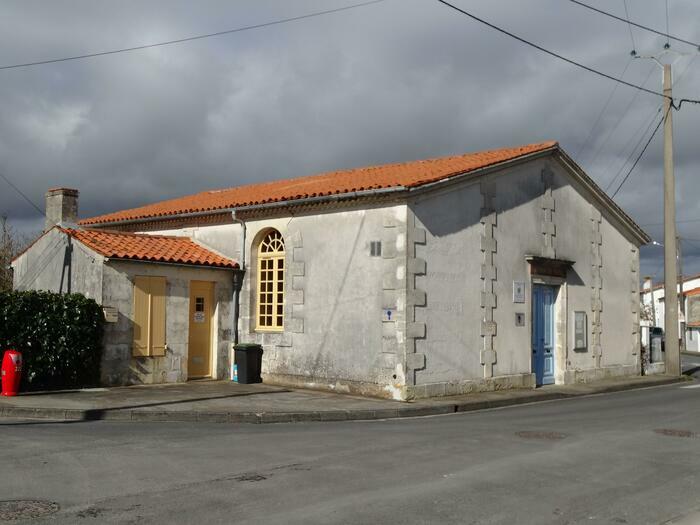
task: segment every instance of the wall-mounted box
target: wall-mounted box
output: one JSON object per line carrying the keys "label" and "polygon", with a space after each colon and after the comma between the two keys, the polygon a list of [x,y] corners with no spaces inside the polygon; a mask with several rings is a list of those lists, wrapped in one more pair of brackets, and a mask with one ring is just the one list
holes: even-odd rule
{"label": "wall-mounted box", "polygon": [[573,349],[577,351],[587,351],[587,314],[583,311],[574,311],[573,334]]}
{"label": "wall-mounted box", "polygon": [[513,281],[513,303],[525,303],[525,281]]}

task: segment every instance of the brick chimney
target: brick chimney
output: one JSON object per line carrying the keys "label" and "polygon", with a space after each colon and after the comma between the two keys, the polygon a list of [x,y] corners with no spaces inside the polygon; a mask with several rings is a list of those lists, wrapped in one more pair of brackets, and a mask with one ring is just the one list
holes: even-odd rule
{"label": "brick chimney", "polygon": [[76,189],[62,188],[52,188],[46,193],[45,214],[46,214],[45,231],[47,231],[56,224],[75,225],[78,219],[78,201],[79,191]]}

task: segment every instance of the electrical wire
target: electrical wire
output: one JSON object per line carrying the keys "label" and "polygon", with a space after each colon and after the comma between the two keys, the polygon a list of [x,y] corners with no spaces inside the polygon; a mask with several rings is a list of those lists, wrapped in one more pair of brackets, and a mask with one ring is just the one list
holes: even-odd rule
{"label": "electrical wire", "polygon": [[651,142],[660,128],[671,109],[670,105],[664,117],[665,118],[660,119],[656,127],[642,150],[637,157],[634,163],[617,188],[610,198],[614,198],[628,179],[631,174],[646,151]]}
{"label": "electrical wire", "polygon": [[[654,115],[660,113],[663,109],[663,105],[657,107],[657,109],[651,113],[650,117],[644,120],[642,124],[630,137],[628,141],[619,151],[626,151],[629,145],[642,128],[644,128],[644,123],[648,122],[645,130],[641,135],[638,142],[632,149],[627,159],[623,162],[615,175],[605,188],[606,193],[623,172],[625,166],[631,161],[634,154],[640,146],[646,135],[654,122]],[[675,85],[679,85],[681,81],[689,70],[691,65],[698,55],[695,54],[680,74],[676,80]]]}
{"label": "electrical wire", "polygon": [[[603,150],[609,144],[609,140],[612,135],[619,127],[622,122],[626,117],[641,91],[636,91],[632,97],[629,100],[623,111],[618,118],[614,126],[611,127],[589,161],[592,166],[595,163]],[[641,85],[644,86],[649,80],[656,66],[651,65],[648,73]]]}
{"label": "electrical wire", "polygon": [[38,206],[24,193],[16,186],[0,171],[0,177],[12,188],[29,204],[40,214],[45,218],[45,212]]}
{"label": "electrical wire", "polygon": [[[610,93],[603,107],[597,117],[594,123],[586,137],[583,144],[579,149],[579,150],[576,154],[575,158],[579,158],[582,152],[586,149],[595,129],[600,121],[602,117],[605,113],[616,91],[620,84],[615,83],[613,88]],[[625,73],[633,61],[631,56],[628,62],[627,62],[620,75],[620,78],[624,78]]]}
{"label": "electrical wire", "polygon": [[581,0],[568,0],[571,2],[588,9],[625,23],[627,23],[639,28],[667,38],[667,43],[669,40],[673,40],[700,48],[700,44],[696,42],[691,41],[678,37],[669,34],[668,31],[665,33],[649,27],[630,21],[606,11],[597,8],[580,1]]}
{"label": "electrical wire", "polygon": [[339,12],[383,2],[385,0],[373,0],[333,9],[324,10],[288,18],[252,25],[210,33],[181,38],[172,40],[106,51],[89,53],[59,58],[43,60],[0,66],[0,70],[21,68],[70,61],[141,50],[204,39],[282,24]]}
{"label": "electrical wire", "polygon": [[[700,222],[700,219],[687,219],[683,220],[677,220],[676,223],[678,224],[689,223],[693,223]],[[662,222],[658,223],[650,223],[641,225],[639,226],[645,227],[662,226],[665,224]]]}
{"label": "electrical wire", "polygon": [[558,59],[597,75],[647,93],[671,100],[671,106],[678,110],[684,102],[696,104],[700,104],[700,100],[690,99],[681,99],[678,105],[675,105],[673,98],[667,96],[660,92],[655,91],[636,84],[631,83],[578,62],[543,47],[504,29],[479,17],[444,0],[435,0],[438,2],[472,19],[520,42],[531,47]]}
{"label": "electrical wire", "polygon": [[[645,137],[654,124],[656,114],[660,113],[664,107],[660,107],[651,114],[650,118],[645,119],[644,123],[648,122],[644,130],[639,137],[638,141],[630,151],[627,157],[621,165],[615,175],[605,187],[606,192],[613,186],[622,173],[624,169],[632,160],[636,152],[640,147],[643,142]],[[631,135],[629,141],[619,150],[622,152],[627,151],[629,146],[642,128],[644,128],[643,124],[635,133]]]}

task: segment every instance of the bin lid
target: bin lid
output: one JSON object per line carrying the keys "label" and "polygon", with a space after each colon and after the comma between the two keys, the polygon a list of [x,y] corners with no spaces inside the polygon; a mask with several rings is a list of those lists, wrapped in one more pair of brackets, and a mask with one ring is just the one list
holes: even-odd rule
{"label": "bin lid", "polygon": [[256,349],[262,350],[262,346],[260,344],[252,343],[239,343],[234,345],[234,350],[258,350]]}

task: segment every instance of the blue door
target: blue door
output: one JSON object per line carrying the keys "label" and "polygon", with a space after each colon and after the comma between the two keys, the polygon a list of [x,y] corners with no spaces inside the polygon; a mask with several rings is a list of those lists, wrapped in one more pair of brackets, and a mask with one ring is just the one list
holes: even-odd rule
{"label": "blue door", "polygon": [[532,368],[536,376],[536,385],[554,384],[554,355],[555,336],[554,327],[554,309],[555,291],[554,287],[542,285],[533,285],[532,300]]}

